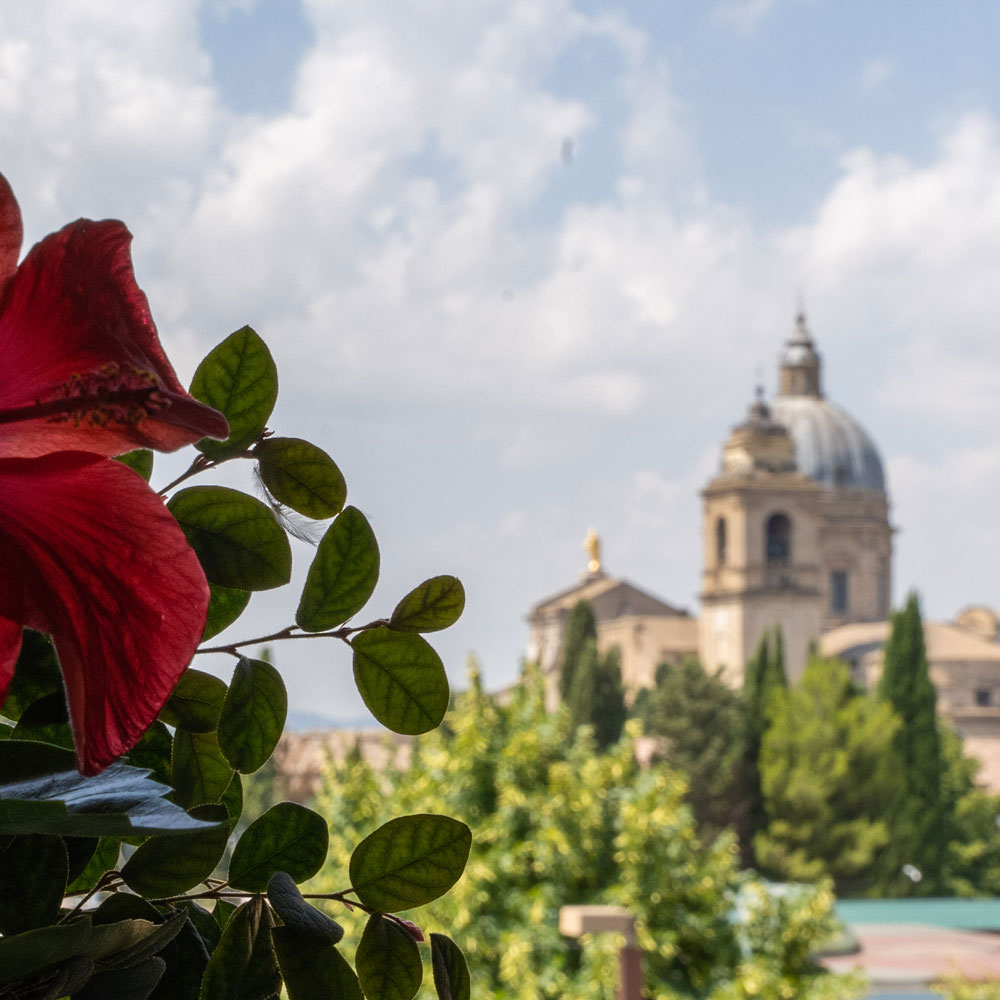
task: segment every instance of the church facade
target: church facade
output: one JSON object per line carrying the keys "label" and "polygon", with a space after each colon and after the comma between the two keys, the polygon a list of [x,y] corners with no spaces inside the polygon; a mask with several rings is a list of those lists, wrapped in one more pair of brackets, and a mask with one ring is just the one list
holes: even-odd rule
{"label": "church facade", "polygon": [[[592,560],[579,583],[537,604],[528,615],[531,634],[528,656],[539,662],[554,702],[562,634],[572,606],[587,599],[595,611],[600,649],[619,646],[626,696],[654,683],[657,664],[696,654],[709,672],[719,672],[734,688],[742,685],[745,664],[767,629],[780,624],[784,635],[786,669],[791,680],[802,674],[811,646],[848,662],[857,681],[870,687],[878,681],[892,603],[893,529],[883,463],[872,439],[857,421],[825,396],[822,361],[804,317],[800,313],[779,357],[779,392],[769,404],[760,393],[723,444],[719,469],[702,491],[702,567],[699,616],[693,616],[628,581],[609,576],[601,564],[595,536],[587,538]],[[928,655],[940,712],[955,725],[971,751],[984,760],[986,783],[1000,789],[1000,618],[986,607],[963,610],[953,623],[925,622]]]}

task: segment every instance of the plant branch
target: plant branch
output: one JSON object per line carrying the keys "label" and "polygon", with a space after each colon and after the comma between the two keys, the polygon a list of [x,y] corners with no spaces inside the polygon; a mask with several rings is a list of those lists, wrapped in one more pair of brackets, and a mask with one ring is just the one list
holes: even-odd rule
{"label": "plant branch", "polygon": [[270,642],[297,639],[332,638],[347,641],[351,635],[364,631],[387,625],[390,620],[382,618],[360,626],[343,626],[337,629],[320,632],[305,632],[295,625],[291,625],[274,633],[223,645],[199,648],[196,652],[200,654],[215,653],[226,653],[237,657],[241,655],[238,650],[248,646],[261,645]]}
{"label": "plant branch", "polygon": [[[205,471],[216,468],[226,462],[236,459],[252,459],[256,458],[251,447],[243,452],[213,460],[202,454],[197,455],[187,470],[167,485],[158,491],[158,495],[163,496],[186,480]],[[262,440],[269,434],[265,432],[258,440]]]}

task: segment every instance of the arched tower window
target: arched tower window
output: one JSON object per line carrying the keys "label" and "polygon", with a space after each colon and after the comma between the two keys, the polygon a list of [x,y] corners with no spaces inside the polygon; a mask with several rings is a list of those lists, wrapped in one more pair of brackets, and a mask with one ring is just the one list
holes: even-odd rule
{"label": "arched tower window", "polygon": [[775,513],[767,519],[765,533],[765,554],[767,566],[780,566],[787,565],[791,559],[791,523],[789,517],[782,513]]}
{"label": "arched tower window", "polygon": [[716,552],[717,566],[725,566],[727,553],[727,527],[725,518],[719,517],[716,522],[715,531]]}

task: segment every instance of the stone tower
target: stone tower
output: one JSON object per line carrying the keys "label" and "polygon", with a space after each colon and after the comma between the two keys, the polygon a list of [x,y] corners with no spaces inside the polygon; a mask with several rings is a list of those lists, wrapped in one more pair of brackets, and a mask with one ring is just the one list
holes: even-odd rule
{"label": "stone tower", "polygon": [[724,445],[720,472],[703,490],[703,566],[699,650],[702,661],[711,672],[721,667],[732,685],[742,684],[744,666],[766,628],[776,624],[783,627],[787,673],[794,678],[803,669],[810,645],[825,630],[845,623],[884,620],[890,608],[891,535],[882,463],[870,438],[851,417],[822,396],[822,363],[801,313],[780,355],[779,394],[769,408],[760,394],[744,422],[735,427]]}

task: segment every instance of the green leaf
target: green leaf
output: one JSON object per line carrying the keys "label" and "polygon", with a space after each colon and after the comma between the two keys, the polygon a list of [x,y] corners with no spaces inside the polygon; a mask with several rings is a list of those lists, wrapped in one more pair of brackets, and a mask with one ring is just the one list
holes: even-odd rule
{"label": "green leaf", "polygon": [[[209,955],[218,943],[223,928],[216,919],[215,915],[198,904],[193,902],[181,904],[188,914],[189,920],[201,939]],[[227,904],[232,912],[236,909],[232,904]]]}
{"label": "green leaf", "polygon": [[325,451],[305,440],[273,437],[261,441],[255,448],[253,454],[257,458],[261,479],[267,489],[278,502],[310,518],[324,519],[336,516],[342,510],[347,494],[346,482],[338,466]]}
{"label": "green leaf", "polygon": [[241,773],[251,773],[257,770],[269,759],[275,748],[283,730],[287,711],[287,696],[285,686],[280,674],[272,665],[264,661],[240,657],[226,695],[218,723],[218,739],[221,750],[231,765]]}
{"label": "green leaf", "polygon": [[368,920],[356,953],[355,961],[359,979],[365,996],[369,1000],[411,1000],[419,990],[422,978],[422,965],[418,945],[411,936],[394,922],[378,914],[373,914]]}
{"label": "green leaf", "polygon": [[[67,881],[71,882],[83,872],[99,846],[100,840],[95,837],[62,837],[68,860]],[[0,842],[0,849],[2,849],[2,842]]]}
{"label": "green leaf", "polygon": [[98,775],[85,778],[76,770],[73,752],[46,744],[23,741],[0,741],[0,834],[50,833],[68,836],[129,836],[204,830],[205,824],[192,818],[175,804],[163,799],[172,789],[149,778],[148,772],[117,761]]}
{"label": "green leaf", "polygon": [[289,1000],[364,1000],[357,976],[349,964],[332,945],[318,943],[299,934],[289,925],[271,928],[272,941]]}
{"label": "green leaf", "polygon": [[242,783],[239,773],[235,773],[222,798],[222,804],[226,807],[229,820],[229,831],[231,835],[236,827],[242,814],[244,803]]}
{"label": "green leaf", "polygon": [[450,693],[446,674],[442,662],[431,646],[419,635],[394,632],[385,626],[359,633],[351,641],[354,651],[354,674],[357,687],[365,703],[379,722],[397,733],[414,735],[430,731],[439,725],[447,711]]}
{"label": "green leaf", "polygon": [[270,1000],[277,997],[282,983],[270,937],[273,919],[261,896],[255,896],[238,908],[229,920],[210,959],[202,981],[201,1000]]}
{"label": "green leaf", "polygon": [[449,937],[438,933],[430,933],[434,985],[440,1000],[471,1000],[471,981],[468,967],[464,954]]}
{"label": "green leaf", "polygon": [[365,838],[354,850],[350,863],[350,883],[363,904],[381,912],[394,912],[426,904],[448,891],[463,874],[471,846],[471,831],[464,823],[444,815],[418,814],[393,819]]}
{"label": "green leaf", "polygon": [[131,919],[140,919],[157,923],[162,921],[163,915],[153,904],[138,896],[121,892],[112,892],[92,912],[94,924],[109,924]]}
{"label": "green leaf", "polygon": [[74,994],[74,1000],[148,1000],[160,981],[166,969],[166,962],[156,955],[135,964],[112,971],[98,973],[91,978],[85,987]]}
{"label": "green leaf", "polygon": [[273,908],[296,940],[321,945],[336,945],[343,938],[344,930],[342,926],[305,900],[291,876],[279,870],[269,880],[267,891],[268,898]]}
{"label": "green leaf", "polygon": [[[149,1000],[199,1000],[202,978],[209,959],[209,954],[206,944],[191,918],[192,913],[196,908],[193,903],[186,907],[188,919],[182,926],[178,935],[160,954],[168,966],[164,975]],[[215,926],[210,915],[206,913],[207,921]]]}
{"label": "green leaf", "polygon": [[317,872],[325,860],[328,848],[329,836],[326,822],[320,814],[296,803],[282,802],[272,807],[247,828],[235,846],[229,868],[229,881],[234,888],[254,892],[264,892],[275,871],[285,871],[297,882],[305,881]]}
{"label": "green leaf", "polygon": [[28,834],[10,838],[0,846],[0,934],[13,935],[54,922],[59,912],[67,882],[68,870],[67,850],[60,837],[41,834]]}
{"label": "green leaf", "polygon": [[67,893],[84,892],[94,887],[104,873],[117,867],[121,845],[118,837],[100,837],[98,845],[83,871],[67,886]]}
{"label": "green leaf", "polygon": [[148,898],[165,897],[185,892],[209,877],[221,860],[229,837],[228,813],[223,805],[202,805],[189,811],[194,818],[217,824],[212,828],[196,834],[150,838],[137,849],[121,870],[125,883],[137,894]]}
{"label": "green leaf", "polygon": [[230,335],[207,355],[197,368],[191,386],[191,395],[225,414],[229,423],[230,436],[223,441],[204,439],[195,446],[210,459],[217,460],[242,453],[255,442],[265,428],[274,406],[278,391],[277,370],[267,346],[254,330],[247,326]]}
{"label": "green leaf", "polygon": [[221,486],[200,486],[181,490],[170,499],[168,506],[198,557],[209,583],[253,591],[271,589],[288,583],[291,572],[291,551],[287,536],[268,507],[248,494]]}
{"label": "green leaf", "polygon": [[227,691],[225,683],[217,677],[189,667],[181,676],[174,689],[160,713],[160,719],[168,725],[197,733],[212,732],[217,728],[220,714]]}
{"label": "green leaf", "polygon": [[306,631],[317,632],[338,626],[363,608],[373,593],[379,574],[380,557],[376,539],[366,518],[358,509],[349,506],[340,514],[321,539],[309,571],[296,616],[296,623]]}
{"label": "green leaf", "polygon": [[215,919],[220,929],[220,934],[225,928],[236,909],[236,905],[222,899],[215,900],[215,902],[212,913],[213,918]]}
{"label": "green leaf", "polygon": [[60,691],[45,696],[27,707],[21,715],[11,735],[11,740],[34,740],[70,749],[74,746],[72,732],[69,725],[64,693]]}
{"label": "green leaf", "polygon": [[248,605],[251,596],[249,591],[221,586],[213,584],[210,588],[210,601],[202,641],[212,638],[226,629],[240,617]]}
{"label": "green leaf", "polygon": [[30,629],[22,629],[22,645],[15,668],[15,672],[2,707],[3,715],[16,722],[28,707],[46,695],[64,692],[62,676],[51,640],[43,634]]}
{"label": "green leaf", "polygon": [[167,727],[160,720],[155,720],[128,754],[128,763],[135,767],[151,769],[153,778],[166,784],[170,784],[172,779],[171,760],[173,737]]}
{"label": "green leaf", "polygon": [[150,480],[154,464],[154,452],[148,449],[136,449],[115,457],[117,461],[127,466],[137,473],[148,482]]}
{"label": "green leaf", "polygon": [[176,802],[185,808],[205,804],[220,802],[233,776],[233,771],[221,751],[215,733],[192,733],[179,728],[174,735],[172,763],[173,781]]}
{"label": "green leaf", "polygon": [[390,627],[398,631],[419,633],[437,631],[447,628],[456,622],[463,612],[465,604],[464,586],[453,576],[443,575],[427,579],[402,599],[393,612],[390,621]]}
{"label": "green leaf", "polygon": [[7,984],[78,956],[84,956],[108,966],[142,955],[144,951],[162,949],[178,931],[184,919],[184,913],[159,924],[143,919],[131,919],[100,925],[89,915],[80,916],[67,923],[39,928],[9,937],[0,937],[0,983]]}

